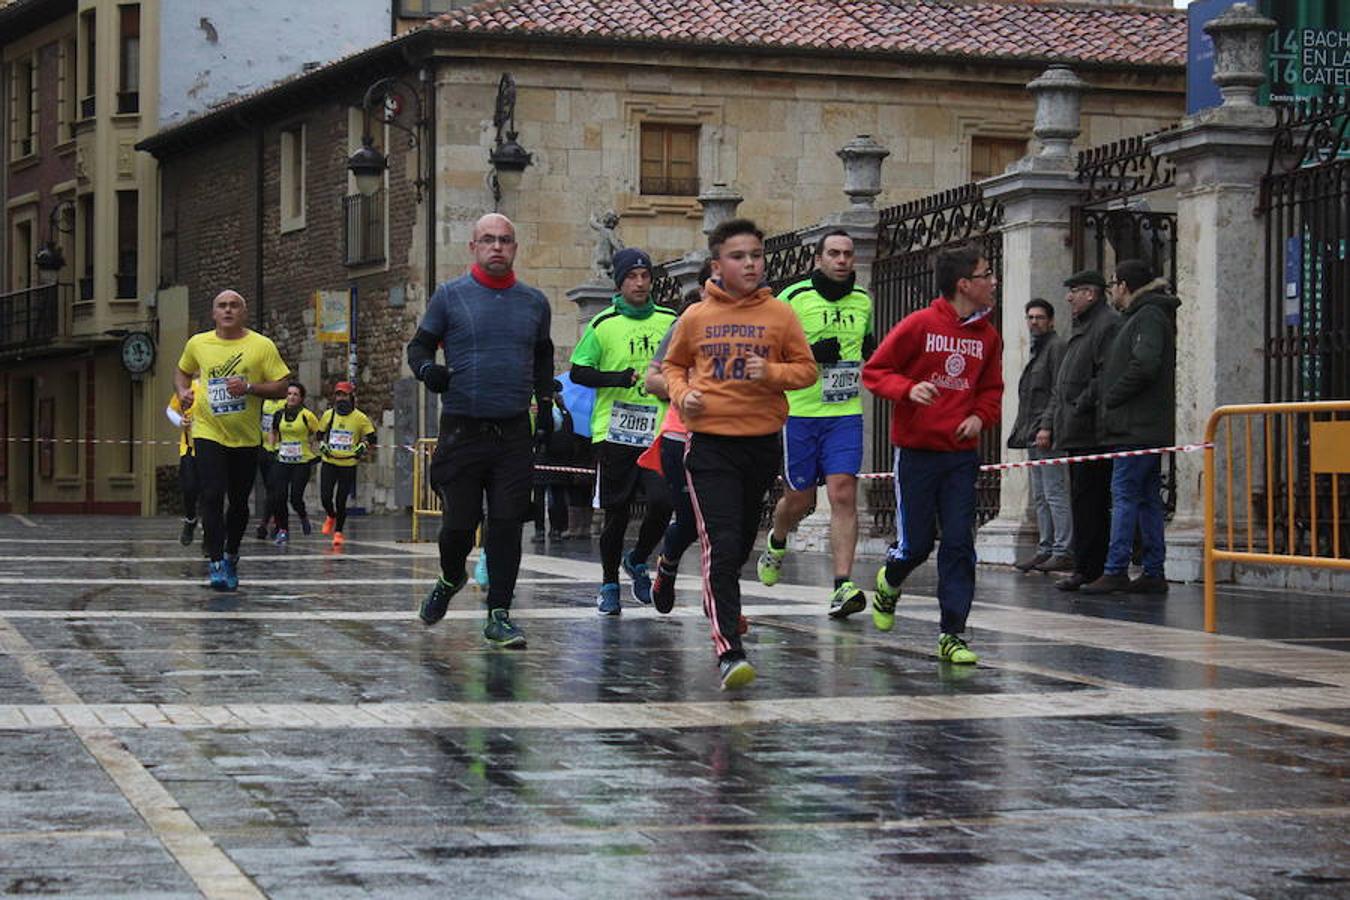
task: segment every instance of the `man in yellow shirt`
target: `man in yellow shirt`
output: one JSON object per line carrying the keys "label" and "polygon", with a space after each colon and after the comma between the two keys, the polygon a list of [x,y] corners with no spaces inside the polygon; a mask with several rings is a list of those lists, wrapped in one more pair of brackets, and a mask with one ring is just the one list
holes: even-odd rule
{"label": "man in yellow shirt", "polygon": [[256,476],[258,449],[261,444],[261,400],[284,398],[290,372],[271,340],[247,328],[248,307],[243,297],[231,289],[216,295],[211,308],[215,329],[193,335],[186,344],[174,376],[180,405],[190,409],[196,397],[191,382],[197,377],[205,394],[193,422],[193,442],[199,479],[204,551],[210,562],[210,586],[216,590],[235,590],[238,585],[237,565],[240,544],[249,519],[248,499]]}
{"label": "man in yellow shirt", "polygon": [[198,523],[197,516],[199,484],[192,441],[192,420],[199,407],[201,400],[200,384],[194,380],[191,386],[195,399],[190,408],[183,408],[176,391],[170,398],[165,411],[167,419],[180,431],[179,449],[180,455],[179,482],[183,508],[183,520],[179,543],[186,547],[193,543],[195,529]]}
{"label": "man in yellow shirt", "polygon": [[375,430],[367,415],[354,406],[355,385],[343,380],[335,385],[333,405],[321,416],[317,430],[321,440],[320,497],[327,516],[322,528],[323,535],[332,535],[332,546],[336,549],[343,545],[348,500],[354,488],[358,463],[367,453],[368,441],[373,442]]}

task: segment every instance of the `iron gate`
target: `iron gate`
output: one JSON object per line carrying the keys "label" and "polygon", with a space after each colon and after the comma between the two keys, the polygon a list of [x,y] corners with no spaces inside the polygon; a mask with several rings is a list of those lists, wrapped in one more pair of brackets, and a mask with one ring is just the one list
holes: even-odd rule
{"label": "iron gate", "polygon": [[[993,271],[1002,272],[1002,204],[984,199],[978,182],[880,211],[878,256],[873,268],[874,331],[880,339],[905,315],[928,306],[937,295],[934,266],[937,253],[944,248],[970,240],[979,242]],[[889,435],[890,410],[888,401],[873,397],[874,430],[870,459],[874,471],[890,471],[893,453]],[[895,500],[893,485],[888,481],[868,481],[867,502],[873,514],[873,532],[878,534],[894,532]],[[981,472],[977,482],[977,520],[980,525],[997,516],[999,507],[999,472]],[[980,436],[981,463],[998,463],[1001,458],[1000,429],[986,429]],[[995,314],[989,320],[999,329],[1002,318]],[[1001,302],[1001,284],[996,298]]]}

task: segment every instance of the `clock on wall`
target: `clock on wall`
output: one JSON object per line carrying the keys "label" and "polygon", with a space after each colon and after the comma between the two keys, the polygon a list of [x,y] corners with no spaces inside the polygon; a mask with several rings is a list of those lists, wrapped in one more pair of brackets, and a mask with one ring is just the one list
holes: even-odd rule
{"label": "clock on wall", "polygon": [[121,360],[124,367],[130,374],[139,375],[148,372],[154,364],[156,353],[154,341],[150,335],[144,332],[131,332],[124,337],[121,344]]}

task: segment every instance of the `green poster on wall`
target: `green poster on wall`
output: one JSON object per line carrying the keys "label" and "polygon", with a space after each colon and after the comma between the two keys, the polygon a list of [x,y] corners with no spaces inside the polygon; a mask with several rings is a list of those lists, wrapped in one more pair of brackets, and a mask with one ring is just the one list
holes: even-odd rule
{"label": "green poster on wall", "polygon": [[1261,12],[1278,22],[1278,27],[1271,35],[1268,65],[1269,99],[1276,102],[1285,102],[1305,97],[1346,93],[1350,88],[1350,6],[1342,0],[1262,0]]}

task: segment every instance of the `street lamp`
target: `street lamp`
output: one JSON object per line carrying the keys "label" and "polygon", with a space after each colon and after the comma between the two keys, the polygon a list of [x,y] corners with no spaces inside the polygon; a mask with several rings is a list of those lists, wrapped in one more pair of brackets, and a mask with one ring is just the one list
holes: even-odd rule
{"label": "street lamp", "polygon": [[516,95],[516,86],[513,76],[504,72],[499,82],[494,115],[494,124],[496,131],[494,147],[488,156],[492,168],[489,174],[489,181],[495,205],[499,205],[503,194],[503,180],[513,190],[518,186],[520,175],[532,162],[532,155],[517,141],[518,135],[514,125],[514,114]]}
{"label": "street lamp", "polygon": [[[376,120],[405,132],[408,136],[408,146],[416,151],[416,176],[414,180],[417,202],[421,202],[427,182],[423,175],[422,138],[426,122],[421,98],[416,88],[398,77],[386,77],[368,86],[363,98],[364,124],[362,146],[349,157],[347,167],[353,176],[358,190],[362,195],[370,196],[380,188],[388,163],[387,157],[375,147],[370,125],[373,113]],[[411,127],[402,123],[400,117],[409,98],[413,104],[414,118]]]}
{"label": "street lamp", "polygon": [[71,234],[75,227],[70,219],[74,213],[74,203],[68,198],[55,204],[49,214],[48,230],[46,240],[35,256],[35,262],[38,269],[45,272],[59,272],[66,264],[63,252],[56,240],[56,233]]}

